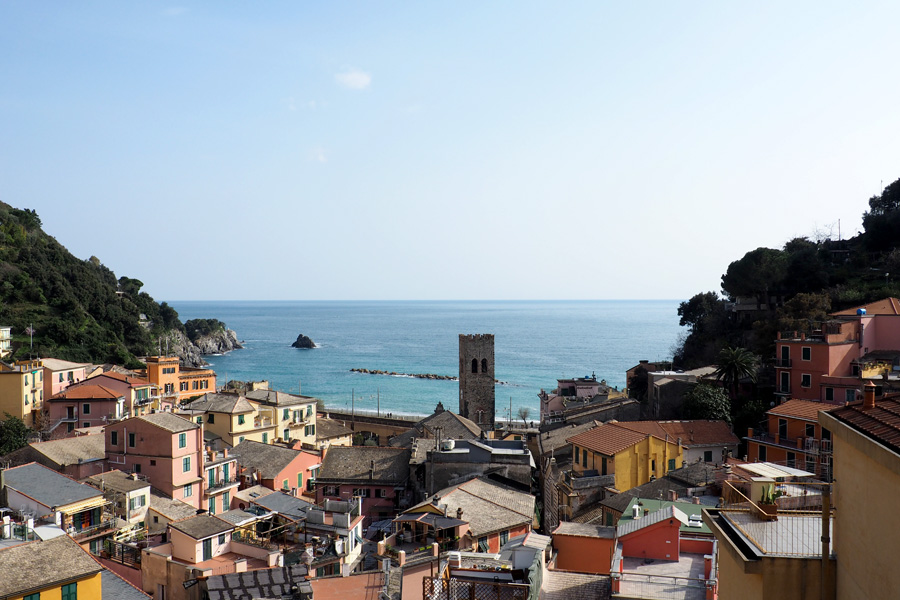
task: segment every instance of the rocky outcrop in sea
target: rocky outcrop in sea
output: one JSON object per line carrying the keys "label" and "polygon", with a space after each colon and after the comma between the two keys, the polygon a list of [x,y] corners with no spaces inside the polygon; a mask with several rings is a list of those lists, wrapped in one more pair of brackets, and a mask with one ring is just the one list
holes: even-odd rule
{"label": "rocky outcrop in sea", "polygon": [[313,340],[307,336],[301,333],[297,337],[296,341],[291,344],[292,348],[308,349],[312,349],[318,347]]}
{"label": "rocky outcrop in sea", "polygon": [[182,365],[189,367],[201,367],[208,364],[202,357],[206,355],[223,354],[243,347],[239,341],[235,332],[230,329],[222,329],[198,337],[193,343],[186,334],[178,330],[171,332],[169,338],[169,352],[179,357]]}

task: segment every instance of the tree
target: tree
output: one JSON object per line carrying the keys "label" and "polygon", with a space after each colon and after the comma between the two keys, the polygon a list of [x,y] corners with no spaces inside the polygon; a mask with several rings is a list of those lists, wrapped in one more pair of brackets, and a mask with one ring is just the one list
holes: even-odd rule
{"label": "tree", "polygon": [[518,410],[517,416],[524,422],[522,423],[527,425],[527,420],[530,415],[530,407],[521,406]]}
{"label": "tree", "polygon": [[753,296],[768,305],[770,293],[774,291],[779,291],[785,279],[787,263],[785,252],[768,248],[761,247],[746,253],[740,260],[731,263],[722,277],[722,288],[729,297],[733,299],[739,296]]}
{"label": "tree", "polygon": [[699,383],[684,394],[682,411],[685,417],[690,419],[723,420],[731,424],[732,420],[731,413],[731,404],[727,395],[721,387],[707,383]]}
{"label": "tree", "polygon": [[8,413],[5,413],[5,421],[0,422],[0,455],[5,455],[27,445],[29,436],[31,430],[25,424],[23,420]]}
{"label": "tree", "polygon": [[827,294],[800,293],[787,301],[777,312],[778,330],[783,331],[801,331],[808,332],[813,329],[814,325],[827,320],[832,307],[830,298]]}
{"label": "tree", "polygon": [[749,379],[755,383],[757,379],[757,371],[759,364],[758,357],[745,348],[727,346],[719,352],[718,363],[715,373],[717,379],[722,381],[730,389],[732,401],[737,398],[737,389],[739,382],[743,379]]}
{"label": "tree", "polygon": [[679,325],[689,327],[693,330],[701,328],[705,320],[711,315],[716,312],[721,304],[721,301],[715,292],[706,292],[697,294],[687,301],[679,304],[677,313],[680,318]]}

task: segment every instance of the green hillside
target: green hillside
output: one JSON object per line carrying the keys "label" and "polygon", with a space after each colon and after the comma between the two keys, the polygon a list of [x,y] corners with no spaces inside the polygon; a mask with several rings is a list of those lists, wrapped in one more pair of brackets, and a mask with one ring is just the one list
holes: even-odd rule
{"label": "green hillside", "polygon": [[[150,354],[154,349],[158,338],[173,329],[185,330],[176,311],[165,303],[158,303],[145,292],[141,292],[142,282],[125,277],[118,278],[95,257],[85,260],[78,259],[41,229],[41,221],[35,211],[17,209],[0,202],[0,324],[13,326],[14,357],[49,356],[80,362],[110,362],[137,367],[135,356]],[[34,329],[32,350],[27,330],[30,325]],[[141,314],[147,318],[142,325]]]}

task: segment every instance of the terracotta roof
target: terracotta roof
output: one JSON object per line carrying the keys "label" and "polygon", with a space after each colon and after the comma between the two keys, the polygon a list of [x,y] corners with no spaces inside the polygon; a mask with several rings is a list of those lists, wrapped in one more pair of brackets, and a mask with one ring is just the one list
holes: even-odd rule
{"label": "terracotta roof", "polygon": [[832,313],[832,316],[856,316],[858,309],[865,309],[868,315],[900,315],[900,302],[897,298],[889,297],[867,304]]}
{"label": "terracotta roof", "polygon": [[682,421],[663,421],[658,424],[667,432],[670,438],[681,439],[684,446],[688,447],[692,446],[738,444],[739,440],[725,421],[717,420],[686,420]]}
{"label": "terracotta roof", "polygon": [[613,421],[612,423],[624,428],[641,433],[655,436],[664,440],[667,434],[666,430],[662,427],[658,421]]}
{"label": "terracotta roof", "polygon": [[33,450],[45,456],[56,464],[62,466],[95,460],[101,460],[105,458],[105,437],[101,434],[93,434],[43,442],[36,442],[29,445]]}
{"label": "terracotta roof", "polygon": [[91,365],[88,363],[77,363],[55,358],[42,358],[41,360],[43,367],[51,370],[52,371],[57,371],[81,368],[86,368]]}
{"label": "terracotta roof", "polygon": [[674,518],[680,521],[682,525],[688,524],[688,516],[678,508],[673,505],[669,505],[638,519],[630,520],[621,520],[617,528],[618,537],[621,538],[635,532],[665,520]]}
{"label": "terracotta roof", "polygon": [[238,464],[246,469],[259,471],[261,479],[276,479],[292,462],[303,454],[301,451],[270,444],[263,443],[251,440],[245,440],[233,448],[233,452],[237,459]]}
{"label": "terracotta roof", "polygon": [[[332,446],[325,455],[317,478],[318,482],[365,482],[378,483],[387,482],[398,485],[406,482],[409,476],[410,449],[361,446]],[[370,476],[374,462],[374,476]]]}
{"label": "terracotta roof", "polygon": [[566,535],[582,537],[599,538],[609,538],[613,539],[617,536],[615,527],[592,524],[569,522],[561,522],[552,533],[552,535]]}
{"label": "terracotta roof", "polygon": [[49,400],[53,401],[58,400],[102,399],[118,399],[122,396],[104,385],[88,384],[86,385],[81,385],[69,388],[58,393],[52,396]]}
{"label": "terracotta roof", "polygon": [[139,419],[171,432],[176,433],[199,428],[200,426],[187,419],[172,413],[166,412],[159,412],[133,418]]}
{"label": "terracotta roof", "polygon": [[243,396],[231,393],[207,393],[188,404],[185,411],[190,413],[203,412],[211,412],[235,414],[249,413],[254,412],[254,407],[252,403]]}
{"label": "terracotta roof", "polygon": [[476,439],[480,437],[481,431],[477,424],[468,419],[450,411],[445,410],[433,414],[416,423],[412,428],[396,436],[391,440],[390,445],[400,447],[411,447],[414,439],[426,437],[435,438],[435,428],[442,428],[441,437],[445,439]]}
{"label": "terracotta roof", "polygon": [[230,523],[219,518],[208,514],[202,514],[191,517],[170,523],[169,526],[197,540],[200,540],[233,530],[234,526]]}
{"label": "terracotta roof", "polygon": [[607,423],[567,439],[571,443],[601,454],[612,456],[619,452],[636,444],[646,438],[648,434],[621,427],[619,423]]}
{"label": "terracotta roof", "polygon": [[332,419],[322,418],[317,418],[316,423],[316,432],[317,440],[325,440],[338,437],[352,435],[353,430]]}
{"label": "terracotta roof", "polygon": [[559,428],[544,432],[541,432],[539,437],[542,454],[546,455],[553,451],[559,450],[570,446],[568,439],[591,429],[601,423],[592,420],[582,424],[567,424]]}
{"label": "terracotta roof", "polygon": [[249,399],[257,401],[264,404],[282,407],[290,407],[300,405],[304,405],[317,402],[317,398],[305,396],[289,394],[289,393],[266,389],[247,391],[244,396]]}
{"label": "terracotta roof", "polygon": [[96,375],[83,381],[92,381],[99,378],[106,377],[126,383],[130,385],[139,387],[143,386],[152,385],[149,381],[132,376],[112,371],[106,371],[106,372]]}
{"label": "terracotta roof", "polygon": [[804,400],[792,399],[767,411],[767,414],[769,414],[817,422],[819,411],[829,411],[837,405],[824,404],[820,402],[816,402]]}
{"label": "terracotta roof", "polygon": [[856,402],[828,411],[831,416],[847,424],[868,437],[888,447],[894,451],[900,453],[900,396],[894,395],[881,398],[877,400],[874,408],[865,410],[862,402]]}

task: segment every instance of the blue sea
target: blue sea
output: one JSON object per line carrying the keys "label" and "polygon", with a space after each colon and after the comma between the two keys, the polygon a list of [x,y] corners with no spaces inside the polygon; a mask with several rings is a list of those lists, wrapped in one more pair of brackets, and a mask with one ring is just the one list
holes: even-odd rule
{"label": "blue sea", "polygon": [[[555,388],[557,379],[592,375],[621,390],[625,384],[625,371],[641,359],[658,360],[670,358],[680,332],[677,300],[654,301],[345,301],[240,302],[170,301],[183,321],[195,318],[214,318],[225,322],[244,343],[244,349],[206,358],[222,383],[228,380],[268,380],[272,389],[320,397],[329,408],[366,410],[406,414],[430,414],[439,400],[448,409],[458,411],[458,382],[353,373],[351,368],[458,376],[458,334],[491,333],[495,336],[495,377],[503,383],[496,386],[497,417],[505,419],[511,406],[514,419],[520,407],[529,407],[532,418],[538,418],[538,390]],[[290,347],[301,332],[313,339],[319,348],[307,350]]]}

